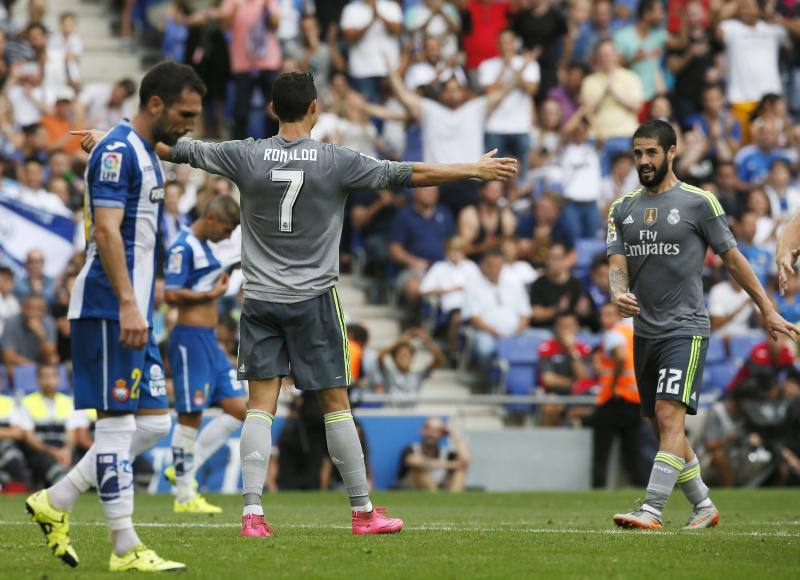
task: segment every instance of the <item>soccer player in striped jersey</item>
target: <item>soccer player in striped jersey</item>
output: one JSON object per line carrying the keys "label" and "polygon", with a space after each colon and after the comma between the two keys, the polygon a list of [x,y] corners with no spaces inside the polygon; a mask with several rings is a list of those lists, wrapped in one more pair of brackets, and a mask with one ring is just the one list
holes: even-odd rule
{"label": "soccer player in striped jersey", "polygon": [[51,487],[29,497],[26,504],[34,522],[39,523],[54,554],[74,568],[79,560],[69,540],[68,513],[81,493],[96,486],[106,518],[112,544],[110,571],[158,571],[185,570],[184,564],[163,559],[142,544],[133,527],[133,489],[131,457],[152,447],[170,428],[163,366],[151,334],[157,234],[162,213],[164,174],[155,150],[156,142],[173,143],[192,129],[201,109],[201,100],[206,88],[191,67],[172,63],[161,63],[148,72],[141,82],[139,111],[131,121],[123,121],[111,129],[91,152],[87,167],[84,217],[87,231],[86,262],[75,282],[69,310],[74,371],[76,409],[97,409],[95,443],[68,475]]}
{"label": "soccer player in striped jersey", "polygon": [[[178,417],[172,440],[173,465],[165,471],[166,478],[176,486],[175,513],[220,513],[222,509],[209,503],[195,489],[195,471],[226,442],[231,433],[241,427],[246,412],[245,393],[226,354],[219,346],[216,337],[218,299],[227,291],[228,276],[214,244],[228,238],[240,222],[240,207],[230,196],[216,196],[204,207],[202,216],[189,227],[183,227],[169,250],[166,268],[165,292],[166,302],[178,307],[178,320],[170,335],[169,356],[175,395],[175,407]],[[198,435],[203,411],[210,405],[220,406],[224,412],[215,417]]]}
{"label": "soccer player in striped jersey", "polygon": [[676,134],[669,123],[656,120],[641,125],[633,135],[634,160],[642,187],[612,203],[608,218],[607,249],[610,266],[609,276],[612,300],[623,317],[634,317],[634,364],[643,415],[651,420],[660,444],[651,472],[644,503],[632,512],[614,515],[614,522],[620,527],[654,529],[662,527],[662,511],[675,485],[679,484],[694,508],[685,529],[696,529],[716,526],[720,513],[709,498],[709,492],[701,477],[698,460],[685,434],[685,415],[696,414],[710,327],[704,301],[701,276],[708,246],[720,256],[730,274],[747,292],[761,311],[767,331],[775,338],[779,332],[795,339],[795,328],[777,313],[746,259],[740,253],[721,206],[713,194],[679,181],[673,173],[672,163],[676,153]]}

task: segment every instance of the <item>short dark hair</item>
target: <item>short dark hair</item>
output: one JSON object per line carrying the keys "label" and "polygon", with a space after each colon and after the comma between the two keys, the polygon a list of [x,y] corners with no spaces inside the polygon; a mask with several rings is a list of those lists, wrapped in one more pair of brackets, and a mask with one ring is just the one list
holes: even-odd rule
{"label": "short dark hair", "polygon": [[654,8],[656,4],[661,2],[661,0],[640,0],[640,1],[637,7],[636,17],[639,21],[647,13]]}
{"label": "short dark hair", "polygon": [[157,96],[163,100],[167,108],[178,101],[186,88],[203,96],[206,94],[206,86],[194,70],[190,66],[167,61],[158,64],[148,71],[142,80],[139,93],[140,103],[140,108],[145,108],[151,97]]}
{"label": "short dark hair", "polygon": [[44,35],[48,36],[48,31],[46,27],[42,23],[38,22],[33,22],[28,24],[24,31],[27,36],[31,31],[36,30],[41,31]]}
{"label": "short dark hair", "polygon": [[12,269],[6,266],[0,266],[0,275],[4,275],[9,276],[14,279],[14,273]]}
{"label": "short dark hair", "polygon": [[649,138],[656,139],[659,145],[666,151],[677,144],[677,139],[675,131],[671,124],[660,119],[653,119],[642,124],[638,127],[633,136],[633,140]]}
{"label": "short dark hair", "polygon": [[164,189],[171,187],[178,187],[182,193],[186,192],[185,191],[185,186],[180,182],[176,180],[168,180],[164,185]]}
{"label": "short dark hair", "polygon": [[212,213],[225,223],[234,224],[239,224],[240,220],[240,209],[239,205],[232,197],[225,195],[217,195],[210,200],[203,209],[202,215],[205,217]]}
{"label": "short dark hair", "polygon": [[128,96],[131,96],[136,93],[136,82],[129,78],[125,78],[118,81],[115,85],[121,87],[125,91]]}
{"label": "short dark hair", "polygon": [[492,247],[485,252],[483,256],[482,262],[484,262],[491,258],[496,257],[500,257],[498,258],[504,259],[504,255],[501,249],[497,247]]}
{"label": "short dark hair", "polygon": [[793,173],[792,168],[792,164],[785,158],[778,157],[774,159],[770,162],[769,167],[770,171],[779,165],[783,165],[789,172],[790,174]]}
{"label": "short dark hair", "polygon": [[31,123],[33,124],[23,125],[22,130],[23,135],[33,135],[37,133],[41,128],[41,124],[37,123]]}
{"label": "short dark hair", "polygon": [[273,86],[272,102],[275,113],[281,122],[297,122],[305,117],[311,104],[317,97],[317,93],[312,74],[305,72],[290,72],[279,75]]}
{"label": "short dark hair", "polygon": [[350,323],[347,327],[347,331],[348,337],[355,341],[355,342],[359,344],[364,345],[368,342],[369,336],[368,330],[363,326],[359,324]]}

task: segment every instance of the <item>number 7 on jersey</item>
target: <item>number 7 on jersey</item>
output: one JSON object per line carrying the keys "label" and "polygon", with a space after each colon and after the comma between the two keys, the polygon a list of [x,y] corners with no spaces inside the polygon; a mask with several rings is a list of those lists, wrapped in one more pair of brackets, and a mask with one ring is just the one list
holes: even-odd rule
{"label": "number 7 on jersey", "polygon": [[279,224],[281,232],[292,232],[293,211],[293,207],[297,200],[304,182],[304,171],[292,169],[273,169],[270,173],[270,179],[274,182],[287,182],[288,184],[281,199],[280,206]]}

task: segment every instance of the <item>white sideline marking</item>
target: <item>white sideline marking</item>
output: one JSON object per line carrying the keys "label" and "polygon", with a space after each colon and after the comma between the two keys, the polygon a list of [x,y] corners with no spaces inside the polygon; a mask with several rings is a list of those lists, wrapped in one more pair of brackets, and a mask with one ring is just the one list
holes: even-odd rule
{"label": "white sideline marking", "polygon": [[[665,536],[690,534],[695,532],[684,532],[676,530],[661,530],[639,531],[609,528],[605,529],[557,528],[490,527],[439,525],[412,525],[405,529],[409,531],[443,531],[466,532],[508,532],[549,535],[568,534],[625,535],[632,537],[645,537],[655,535],[661,535]],[[205,523],[195,522],[177,523],[155,522],[134,522],[135,527],[148,528],[186,528],[237,529],[241,527],[239,523]],[[747,537],[758,538],[762,537],[789,538],[800,537],[800,532],[777,531],[773,532],[715,530],[714,535],[724,537]],[[347,525],[286,524],[280,524],[277,529],[334,529],[349,530],[351,526]],[[72,522],[70,526],[85,527],[106,527],[105,522]],[[30,525],[30,522],[18,521],[0,521],[0,525]],[[798,522],[786,522],[792,524]]]}

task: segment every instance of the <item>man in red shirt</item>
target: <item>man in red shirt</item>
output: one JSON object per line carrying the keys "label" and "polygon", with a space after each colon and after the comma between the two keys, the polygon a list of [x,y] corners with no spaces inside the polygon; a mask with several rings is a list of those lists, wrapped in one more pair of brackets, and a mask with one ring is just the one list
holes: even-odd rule
{"label": "man in red shirt", "polygon": [[795,352],[791,340],[780,336],[777,341],[768,336],[767,340],[756,345],[752,350],[737,374],[726,388],[727,393],[731,393],[747,382],[751,382],[766,395],[770,395],[772,391],[778,388],[778,375],[783,371],[793,368],[795,361]]}
{"label": "man in red shirt", "polygon": [[[580,390],[581,384],[589,378],[590,367],[587,361],[592,352],[588,346],[577,341],[579,326],[576,316],[571,313],[564,313],[557,316],[554,326],[554,338],[541,343],[539,350],[539,385],[549,393],[561,395],[569,395],[576,389]],[[558,426],[562,424],[567,406],[560,404],[547,404],[541,406],[542,426]]]}
{"label": "man in red shirt", "polygon": [[462,49],[466,55],[466,68],[473,72],[485,60],[499,55],[498,42],[499,35],[507,26],[507,19],[510,6],[506,0],[470,0],[462,14],[463,25],[462,34]]}

